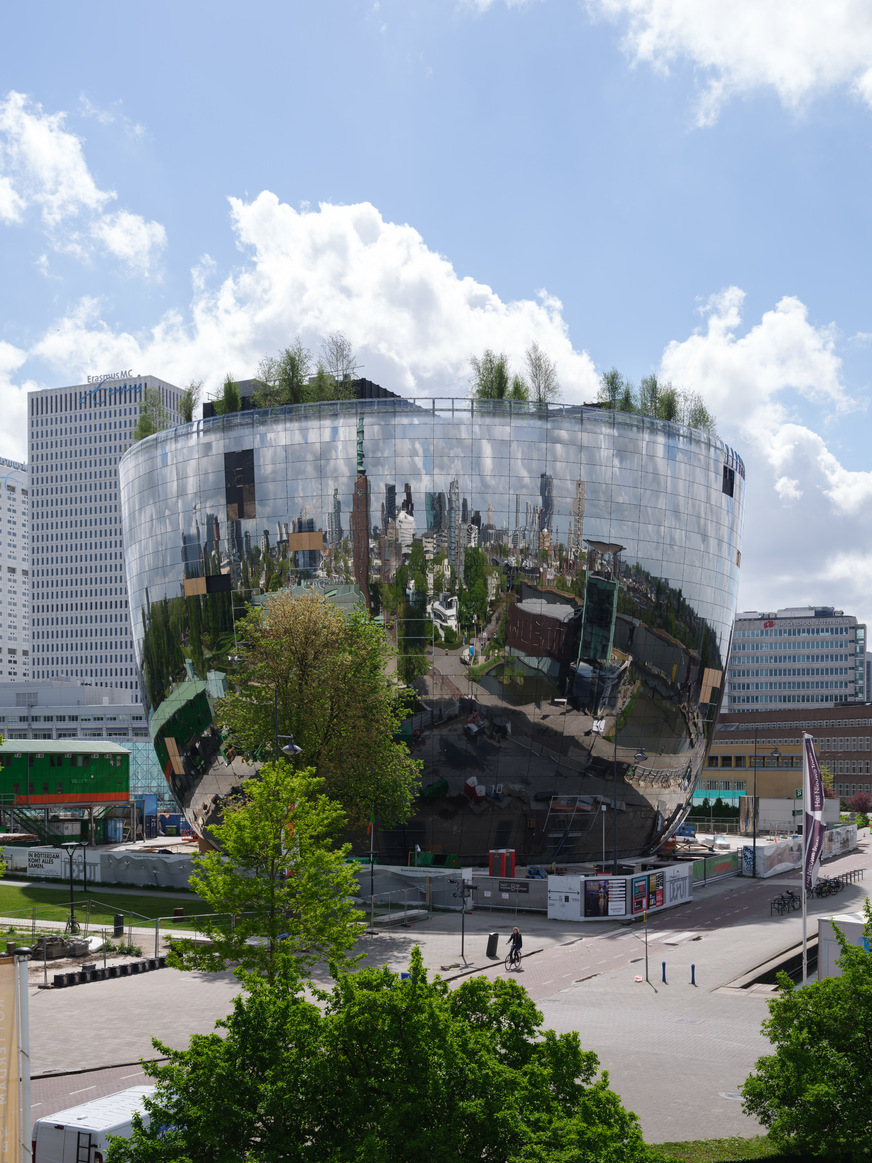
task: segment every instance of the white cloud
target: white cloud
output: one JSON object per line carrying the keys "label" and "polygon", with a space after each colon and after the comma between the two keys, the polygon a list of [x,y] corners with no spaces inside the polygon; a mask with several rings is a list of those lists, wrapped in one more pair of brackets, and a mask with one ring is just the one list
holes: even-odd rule
{"label": "white cloud", "polygon": [[418,232],[409,226],[386,222],[370,203],[297,211],[266,191],[252,201],[231,200],[231,219],[239,247],[247,257],[238,272],[216,284],[215,262],[206,255],[192,270],[193,295],[188,318],[175,311],[164,316],[148,334],[117,335],[101,320],[101,303],[87,299],[52,329],[31,354],[44,358],[66,376],[87,372],[98,366],[135,366],[181,384],[195,376],[217,387],[226,368],[240,375],[253,373],[260,358],[290,343],[297,334],[316,351],[325,333],[344,330],[357,352],[362,374],[404,394],[460,396],[469,392],[469,356],[489,347],[506,352],[520,370],[524,350],[535,338],[555,361],[566,400],[593,399],[599,380],[591,358],[571,347],[559,300],[541,290],[536,298],[505,303],[490,287],[458,274],[446,258],[429,249]]}
{"label": "white cloud", "polygon": [[27,352],[0,339],[0,397],[3,401],[3,424],[0,428],[0,455],[10,459],[26,461],[25,443],[19,435],[26,426],[26,399],[27,385],[16,382],[15,375],[27,360]]}
{"label": "white cloud", "polygon": [[133,121],[120,111],[121,107],[121,101],[116,101],[114,110],[97,106],[83,93],[79,100],[79,112],[81,116],[96,119],[100,125],[106,126],[114,124],[120,121],[127,136],[135,138],[142,138],[145,134],[145,127]]}
{"label": "white cloud", "polygon": [[92,178],[85,161],[80,139],[64,128],[64,113],[48,114],[22,94],[12,91],[0,104],[0,163],[4,177],[12,183],[22,201],[39,207],[45,226],[54,228],[65,218],[79,214],[83,210],[98,212],[116,196],[114,191],[101,191]]}
{"label": "white cloud", "polygon": [[[94,240],[136,273],[155,273],[157,253],[167,244],[163,227],[126,210],[107,211],[107,206],[118,198],[114,191],[100,189],[86,163],[81,139],[66,128],[64,113],[49,114],[23,94],[12,91],[0,103],[0,221],[22,224],[29,208],[38,211],[42,226],[53,249],[87,262],[92,256]],[[82,230],[83,219],[89,225]]]}
{"label": "white cloud", "polygon": [[99,240],[107,251],[127,264],[130,269],[145,275],[153,274],[167,241],[165,229],[160,223],[147,221],[139,215],[121,210],[109,215],[102,216],[92,227],[92,236]]}
{"label": "white cloud", "polygon": [[771,86],[786,107],[795,109],[818,94],[833,88],[846,88],[872,107],[872,7],[859,0],[790,0],[732,0],[728,3],[702,0],[586,0],[589,12],[625,25],[624,48],[635,62],[646,62],[665,74],[672,64],[687,59],[700,71],[703,85],[697,109],[697,125],[711,124],[728,98]]}
{"label": "white cloud", "polygon": [[872,543],[872,472],[845,465],[840,433],[857,424],[850,411],[858,409],[843,382],[838,330],[832,325],[817,326],[809,320],[807,307],[796,298],[786,297],[743,332],[744,292],[732,286],[710,298],[701,310],[707,321],[704,330],[666,347],[659,371],[663,378],[699,391],[717,417],[721,435],[741,453],[746,464],[746,531],[739,608],[760,609],[809,604],[835,605],[872,622],[868,563],[861,554],[845,554],[844,546]]}
{"label": "white cloud", "polygon": [[724,424],[761,423],[760,412],[768,412],[767,431],[785,415],[780,397],[789,389],[813,402],[842,413],[856,407],[841,380],[842,362],[837,350],[837,329],[832,325],[818,327],[809,321],[807,307],[796,297],[786,296],[743,335],[739,336],[745,292],[733,286],[711,296],[700,311],[707,320],[706,329],[682,341],[673,341],[666,347],[661,364],[661,373],[677,385],[692,387],[700,391]]}

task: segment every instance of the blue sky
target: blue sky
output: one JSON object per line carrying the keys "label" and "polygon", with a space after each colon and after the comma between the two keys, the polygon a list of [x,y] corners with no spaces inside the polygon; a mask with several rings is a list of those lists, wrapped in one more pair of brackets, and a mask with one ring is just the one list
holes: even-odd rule
{"label": "blue sky", "polygon": [[723,438],[742,453],[749,471],[741,608],[830,603],[872,621],[867,404],[872,330],[868,284],[872,102],[872,9],[843,0],[732,0],[730,5],[687,0],[359,0],[239,4],[186,0],[185,4],[16,6],[5,11],[0,49],[0,393],[4,405],[0,455],[25,459],[24,393],[122,367],[217,391],[226,372],[242,377],[298,334],[315,350],[326,332],[341,329],[352,339],[364,374],[401,393],[466,395],[470,355],[492,346],[519,361],[533,338],[555,358],[566,401],[593,399],[599,374],[614,365],[635,381],[652,370],[707,399]]}

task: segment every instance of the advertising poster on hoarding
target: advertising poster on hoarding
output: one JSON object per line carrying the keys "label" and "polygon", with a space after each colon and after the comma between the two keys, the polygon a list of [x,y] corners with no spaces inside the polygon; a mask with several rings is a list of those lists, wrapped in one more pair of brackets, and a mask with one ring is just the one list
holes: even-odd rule
{"label": "advertising poster on hoarding", "polygon": [[10,957],[0,958],[0,1161],[15,1163],[20,1159],[19,1131],[19,1057],[18,1034],[18,992],[14,959]]}
{"label": "advertising poster on hoarding", "polygon": [[664,898],[663,895],[664,877],[662,872],[655,872],[648,875],[648,909],[662,906]]}
{"label": "advertising poster on hoarding", "polygon": [[631,907],[633,915],[641,913],[648,907],[648,876],[641,876],[632,878],[632,903]]}
{"label": "advertising poster on hoarding", "polygon": [[621,878],[612,878],[607,881],[608,889],[608,916],[622,916],[626,915],[627,908],[626,903],[626,881]]}
{"label": "advertising poster on hoarding", "polygon": [[609,894],[610,880],[584,880],[584,917],[602,917],[610,914],[609,903]]}

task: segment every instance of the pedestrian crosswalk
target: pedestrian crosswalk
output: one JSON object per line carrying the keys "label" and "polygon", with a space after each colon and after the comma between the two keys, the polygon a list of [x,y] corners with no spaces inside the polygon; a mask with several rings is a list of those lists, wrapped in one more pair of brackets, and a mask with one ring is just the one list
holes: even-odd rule
{"label": "pedestrian crosswalk", "polygon": [[[670,946],[677,946],[698,936],[698,930],[688,930],[684,931],[670,930],[649,929],[647,939],[649,944],[658,943]],[[639,927],[627,932],[613,935],[612,939],[621,941],[632,940],[645,941],[645,933],[643,928]]]}

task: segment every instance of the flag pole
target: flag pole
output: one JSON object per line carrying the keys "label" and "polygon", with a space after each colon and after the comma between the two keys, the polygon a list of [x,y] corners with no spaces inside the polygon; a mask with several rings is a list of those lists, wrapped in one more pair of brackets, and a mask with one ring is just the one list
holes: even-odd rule
{"label": "flag pole", "polygon": [[804,988],[807,984],[807,863],[808,859],[809,819],[807,799],[808,795],[808,765],[806,749],[806,742],[810,737],[803,733],[803,772],[802,795],[803,846],[802,867],[802,984]]}
{"label": "flag pole", "polygon": [[803,732],[803,876],[802,903],[803,925],[802,964],[802,985],[807,985],[807,893],[815,886],[822,849],[825,829],[823,818],[825,800],[823,783],[812,735]]}

